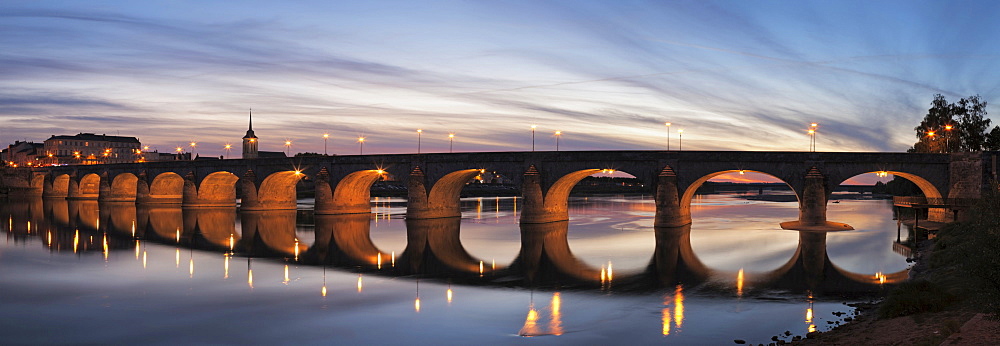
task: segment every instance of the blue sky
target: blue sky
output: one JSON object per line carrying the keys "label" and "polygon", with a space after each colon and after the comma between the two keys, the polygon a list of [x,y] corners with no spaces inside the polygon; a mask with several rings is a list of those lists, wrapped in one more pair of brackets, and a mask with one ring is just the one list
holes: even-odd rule
{"label": "blue sky", "polygon": [[53,134],[88,132],[129,135],[163,152],[196,140],[199,154],[221,155],[224,142],[238,144],[246,128],[247,109],[253,108],[262,150],[283,151],[285,138],[293,141],[292,151],[323,152],[322,133],[330,133],[329,153],[357,154],[357,136],[366,136],[365,153],[400,153],[416,151],[416,129],[423,128],[422,145],[424,152],[448,151],[448,132],[456,133],[455,151],[530,151],[530,124],[538,124],[536,148],[554,150],[553,130],[562,130],[561,150],[664,149],[669,120],[676,150],[679,129],[684,129],[684,150],[808,150],[808,123],[820,123],[817,145],[819,151],[905,151],[915,140],[913,132],[937,92],[952,100],[979,93],[990,105],[987,110],[995,119],[1000,88],[1000,23],[993,18],[1000,10],[1000,2],[988,1],[565,1],[255,1],[233,2],[179,1],[33,1],[0,3],[0,141],[43,140]]}

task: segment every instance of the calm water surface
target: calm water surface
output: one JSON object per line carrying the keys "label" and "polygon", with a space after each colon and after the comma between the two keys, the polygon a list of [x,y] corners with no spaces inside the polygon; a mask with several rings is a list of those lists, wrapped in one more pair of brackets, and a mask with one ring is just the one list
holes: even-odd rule
{"label": "calm water surface", "polygon": [[832,313],[852,311],[845,303],[882,290],[878,278],[905,278],[906,258],[891,250],[897,232],[889,201],[847,200],[829,206],[828,220],[851,224],[857,231],[811,234],[781,230],[777,224],[798,218],[797,203],[753,201],[731,194],[699,195],[692,208],[694,224],[685,228],[653,229],[654,203],[648,195],[572,198],[571,222],[518,226],[519,198],[465,198],[463,218],[406,222],[404,200],[376,198],[372,215],[314,217],[308,212],[239,213],[235,209],[189,210],[99,204],[93,201],[33,201],[0,203],[5,240],[0,241],[0,338],[7,344],[70,343],[156,343],[460,344],[491,343],[616,344],[626,342],[692,344],[731,344],[735,338],[763,344],[786,330],[795,335],[831,328],[839,319]]}

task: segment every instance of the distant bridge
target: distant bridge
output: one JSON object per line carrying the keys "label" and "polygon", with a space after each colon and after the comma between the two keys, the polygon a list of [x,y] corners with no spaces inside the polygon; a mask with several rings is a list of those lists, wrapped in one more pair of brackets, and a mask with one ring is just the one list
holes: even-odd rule
{"label": "distant bridge", "polygon": [[[140,204],[179,204],[186,208],[234,207],[239,193],[243,211],[296,209],[296,185],[303,181],[311,183],[315,191],[315,213],[323,215],[370,213],[370,189],[377,180],[405,181],[407,188],[407,219],[428,219],[460,216],[459,198],[464,185],[486,172],[520,187],[524,202],[520,221],[526,224],[568,220],[568,195],[575,185],[587,176],[607,170],[627,172],[655,189],[656,226],[673,227],[689,224],[691,201],[698,187],[708,180],[721,174],[737,172],[761,172],[786,182],[798,198],[800,209],[799,219],[781,225],[787,228],[805,230],[842,230],[851,226],[826,221],[826,204],[834,188],[849,178],[864,173],[883,172],[905,178],[918,185],[927,198],[975,198],[996,174],[997,152],[949,154],[794,152],[676,151],[562,151],[558,152],[505,152],[331,156],[258,159],[199,160],[98,165],[79,165],[30,168],[30,175],[23,178],[27,194],[49,198],[90,199],[106,202],[128,202]],[[932,209],[930,218],[943,221],[953,216],[949,211]]]}

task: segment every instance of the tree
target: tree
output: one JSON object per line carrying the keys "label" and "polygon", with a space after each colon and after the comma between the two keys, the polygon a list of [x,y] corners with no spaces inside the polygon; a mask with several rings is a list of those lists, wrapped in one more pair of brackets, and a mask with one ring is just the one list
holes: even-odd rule
{"label": "tree", "polygon": [[984,150],[996,151],[1000,151],[1000,126],[995,126],[986,137],[985,145]]}
{"label": "tree", "polygon": [[[950,103],[940,94],[936,94],[931,102],[931,108],[927,110],[927,114],[917,127],[913,128],[917,133],[917,141],[909,151],[921,153],[947,153],[969,151],[979,151],[986,148],[988,139],[993,135],[987,133],[991,120],[986,118],[986,102],[977,95],[967,97],[959,100],[955,103]],[[995,141],[1000,145],[1000,130],[998,130]]]}

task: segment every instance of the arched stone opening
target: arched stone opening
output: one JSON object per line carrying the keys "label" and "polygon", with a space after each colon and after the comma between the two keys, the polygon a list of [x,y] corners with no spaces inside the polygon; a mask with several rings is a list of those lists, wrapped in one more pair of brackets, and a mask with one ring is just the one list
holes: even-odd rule
{"label": "arched stone opening", "polygon": [[103,199],[104,201],[123,202],[136,201],[138,179],[134,174],[128,173],[123,173],[116,176],[113,180],[111,186],[110,196]]}
{"label": "arched stone opening", "polygon": [[939,199],[943,197],[939,190],[930,182],[919,175],[897,171],[873,171],[861,173],[880,173],[889,174],[903,178],[915,184],[923,193],[926,198],[933,199]]}
{"label": "arched stone opening", "polygon": [[783,180],[772,174],[766,172],[760,171],[742,170],[736,169],[734,170],[727,170],[715,172],[705,175],[688,185],[681,196],[679,206],[681,215],[685,215],[690,223],[691,207],[692,201],[696,195],[698,189],[706,182],[721,175],[728,174],[743,174],[749,172],[767,175],[776,179],[786,184],[793,192],[797,202],[800,201],[799,191]]}
{"label": "arched stone opening", "polygon": [[[863,174],[870,174],[872,173],[884,176],[889,175],[897,176],[905,179],[911,182],[917,186],[923,194],[923,198],[916,198],[922,202],[916,204],[947,204],[942,194],[935,185],[926,179],[918,175],[899,171],[884,170],[882,171],[874,171],[864,172],[848,178],[838,184],[839,185],[853,178]],[[956,210],[943,208],[927,208],[927,219],[940,222],[949,222],[954,221],[959,215],[956,214]]]}
{"label": "arched stone opening", "polygon": [[524,199],[524,208],[521,215],[521,223],[544,223],[569,220],[568,207],[569,196],[573,189],[579,182],[588,177],[600,173],[608,173],[610,169],[582,169],[563,175],[544,191],[542,189],[540,176],[535,167],[531,166],[525,174],[522,192]]}
{"label": "arched stone opening", "polygon": [[144,200],[143,203],[154,204],[179,204],[183,202],[184,180],[179,174],[172,172],[166,172],[157,175],[149,186],[149,192],[148,199]]}
{"label": "arched stone opening", "polygon": [[573,188],[581,181],[585,178],[600,172],[605,171],[600,169],[584,169],[564,175],[551,185],[545,194],[543,208],[547,211],[556,211],[567,210],[568,206],[568,198]]}
{"label": "arched stone opening", "polygon": [[373,184],[386,176],[385,171],[380,169],[373,169],[354,172],[349,174],[338,182],[333,192],[331,197],[324,198],[320,192],[317,192],[315,214],[346,214],[371,213],[371,208],[370,204],[371,198],[370,190]]}
{"label": "arched stone opening", "polygon": [[51,183],[52,185],[46,184],[46,188],[43,195],[44,197],[59,198],[64,198],[68,196],[69,192],[69,188],[70,178],[68,174],[62,174],[55,177]]}
{"label": "arched stone opening", "polygon": [[236,205],[236,183],[239,179],[237,176],[229,172],[224,171],[211,173],[203,179],[197,188],[197,193],[194,199],[185,198],[184,207],[231,207]]}
{"label": "arched stone opening", "polygon": [[407,218],[420,219],[451,217],[461,217],[461,211],[459,201],[462,189],[474,178],[484,170],[478,169],[468,169],[451,172],[437,180],[431,188],[429,193],[425,193],[426,189],[423,182],[423,173],[417,167],[411,175],[411,182],[409,187],[408,196]]}
{"label": "arched stone opening", "polygon": [[101,177],[97,174],[91,173],[81,177],[79,184],[79,193],[75,196],[69,196],[75,199],[98,199],[100,191]]}
{"label": "arched stone opening", "polygon": [[283,171],[271,174],[264,179],[257,190],[256,197],[256,203],[247,203],[251,201],[245,201],[242,208],[244,210],[279,210],[296,209],[297,202],[296,189],[297,183],[306,176],[298,171]]}

